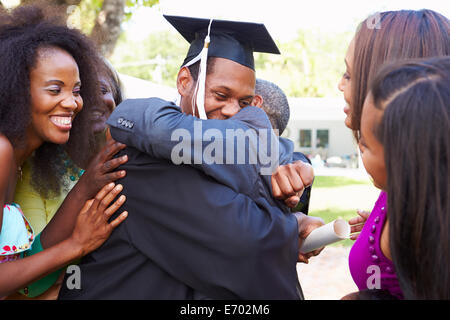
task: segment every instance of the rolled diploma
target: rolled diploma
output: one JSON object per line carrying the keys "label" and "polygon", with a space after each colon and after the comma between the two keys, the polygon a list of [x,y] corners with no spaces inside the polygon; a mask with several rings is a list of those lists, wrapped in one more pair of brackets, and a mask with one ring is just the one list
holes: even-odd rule
{"label": "rolled diploma", "polygon": [[303,243],[302,247],[300,249],[300,253],[307,253],[336,242],[345,239],[349,237],[350,233],[350,226],[346,220],[341,219],[337,219],[323,226],[313,230],[307,237]]}

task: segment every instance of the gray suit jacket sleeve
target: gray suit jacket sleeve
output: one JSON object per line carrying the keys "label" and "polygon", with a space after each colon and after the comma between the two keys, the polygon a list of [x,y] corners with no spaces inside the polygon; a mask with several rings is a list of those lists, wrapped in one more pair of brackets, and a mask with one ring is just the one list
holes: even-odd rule
{"label": "gray suit jacket sleeve", "polygon": [[175,164],[188,164],[201,169],[208,175],[238,192],[242,192],[252,197],[256,196],[257,181],[261,174],[270,175],[272,169],[278,166],[279,158],[292,151],[286,144],[280,144],[271,127],[270,121],[264,111],[256,107],[248,107],[243,109],[232,118],[225,120],[201,120],[190,115],[182,113],[180,108],[171,102],[156,98],[126,100],[116,108],[107,122],[110,127],[112,137],[116,140],[141,151],[155,158],[171,160]]}

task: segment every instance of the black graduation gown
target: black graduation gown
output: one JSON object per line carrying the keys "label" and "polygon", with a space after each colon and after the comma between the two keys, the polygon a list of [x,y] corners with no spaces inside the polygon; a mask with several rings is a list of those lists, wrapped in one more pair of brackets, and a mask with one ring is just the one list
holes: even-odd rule
{"label": "black graduation gown", "polygon": [[248,197],[220,184],[200,171],[186,165],[177,166],[164,160],[157,160],[129,146],[118,155],[127,154],[130,160],[121,167],[127,171],[127,176],[116,183],[122,183],[127,200],[116,215],[125,210],[129,212],[128,218],[116,229],[102,246],[82,259],[79,265],[81,269],[81,289],[67,289],[68,274],[64,279],[59,298],[64,299],[199,299],[208,297],[214,299],[303,299],[296,269],[298,242],[297,222],[294,216],[282,212],[278,207],[259,201],[258,205]]}

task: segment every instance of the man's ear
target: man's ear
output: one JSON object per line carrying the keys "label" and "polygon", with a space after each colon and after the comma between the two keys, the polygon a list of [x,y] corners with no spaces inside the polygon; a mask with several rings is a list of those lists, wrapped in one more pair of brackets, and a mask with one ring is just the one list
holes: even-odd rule
{"label": "man's ear", "polygon": [[178,91],[181,96],[181,97],[185,97],[187,95],[191,92],[192,86],[194,84],[194,80],[188,68],[187,67],[183,67],[179,70],[177,78],[177,87]]}
{"label": "man's ear", "polygon": [[263,103],[263,99],[261,95],[256,94],[253,98],[252,103],[251,105],[261,108],[262,108]]}

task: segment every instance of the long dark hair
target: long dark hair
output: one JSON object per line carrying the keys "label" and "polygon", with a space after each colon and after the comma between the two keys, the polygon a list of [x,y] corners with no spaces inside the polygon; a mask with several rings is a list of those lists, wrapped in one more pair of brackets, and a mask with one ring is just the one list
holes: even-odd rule
{"label": "long dark hair", "polygon": [[354,60],[352,68],[352,75],[351,90],[352,94],[351,109],[352,107],[351,118],[352,129],[357,140],[359,139],[359,133],[363,104],[367,94],[370,83],[384,63],[391,63],[397,61],[414,58],[423,58],[450,55],[450,21],[444,16],[431,10],[403,10],[397,11],[380,12],[376,16],[379,20],[370,21],[375,17],[370,17],[361,23],[355,35],[355,43]]}
{"label": "long dark hair", "polygon": [[390,249],[404,296],[409,299],[450,299],[450,71],[450,56],[440,58],[410,61],[385,67],[375,79],[371,87],[374,105],[379,109],[384,109],[384,115],[374,130],[377,138],[384,146],[387,181]]}
{"label": "long dark hair", "polygon": [[77,63],[82,84],[80,93],[84,102],[83,108],[74,121],[69,140],[64,146],[46,142],[35,151],[32,162],[32,183],[36,190],[44,197],[59,193],[62,180],[64,149],[68,153],[75,163],[82,167],[86,165],[91,155],[89,150],[95,150],[95,142],[92,130],[89,126],[89,116],[91,106],[97,105],[100,101],[97,67],[102,63],[92,42],[78,30],[68,28],[63,17],[58,16],[57,12],[47,8],[32,5],[28,6],[20,6],[10,12],[0,11],[0,131],[10,140],[15,148],[24,143],[25,131],[31,122],[31,115],[30,72],[36,64],[38,50],[42,48],[50,48],[54,47],[62,49],[69,53]]}

